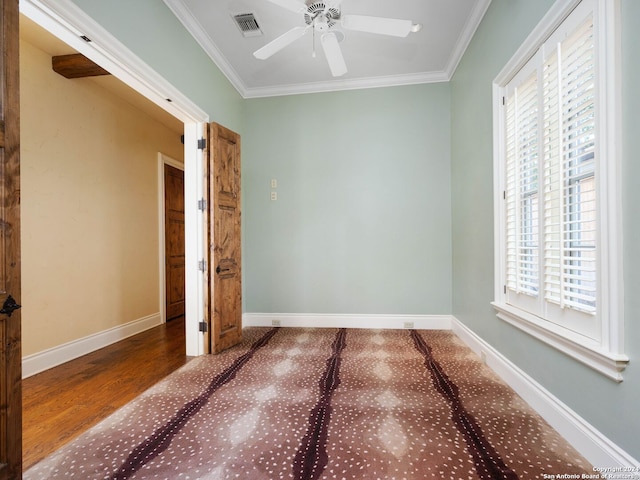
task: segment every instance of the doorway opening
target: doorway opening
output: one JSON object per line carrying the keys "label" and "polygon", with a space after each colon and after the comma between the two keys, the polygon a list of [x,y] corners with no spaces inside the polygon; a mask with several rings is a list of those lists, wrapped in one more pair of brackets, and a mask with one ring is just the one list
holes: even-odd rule
{"label": "doorway opening", "polygon": [[[171,116],[174,122],[179,122],[184,132],[185,188],[185,204],[196,203],[202,188],[198,173],[201,169],[201,155],[197,149],[197,140],[201,135],[203,123],[208,120],[208,116],[136,58],[113,38],[114,49],[109,50],[96,42],[90,45],[78,38],[77,31],[86,31],[81,24],[84,20],[94,31],[97,27],[79,10],[69,13],[67,7],[61,11],[52,11],[57,8],[54,2],[47,1],[44,9],[40,0],[25,0],[20,3],[21,13],[54,37],[77,51],[84,49],[82,53],[109,71],[122,82],[123,89],[136,92],[138,98]],[[185,226],[184,238],[186,243],[185,261],[194,268],[185,268],[185,320],[187,333],[185,342],[188,355],[195,356],[203,353],[202,336],[197,330],[198,320],[202,314],[202,280],[197,270],[197,258],[201,256],[203,245],[198,232],[202,227],[195,212],[186,211],[184,220]],[[158,283],[163,292],[159,297],[158,314],[163,322],[166,318],[166,287],[164,283],[163,268],[158,268]],[[102,341],[108,344],[119,339],[114,337],[125,333],[118,331],[99,332],[98,343]],[[58,364],[70,358],[74,358],[84,353],[77,350],[60,352]],[[100,31],[91,34],[108,42],[111,38],[107,33]],[[164,263],[164,249],[157,262]],[[168,102],[167,98],[176,98],[174,102]],[[45,359],[39,359],[41,364],[46,364]],[[29,368],[25,368],[25,373],[29,374]],[[132,334],[128,329],[125,336]],[[35,365],[36,371],[40,369]]]}
{"label": "doorway opening", "polygon": [[185,316],[185,253],[184,224],[185,220],[184,189],[184,164],[159,152],[158,156],[159,198],[160,212],[159,216],[160,260],[160,292],[161,306],[164,306],[163,318],[168,322]]}

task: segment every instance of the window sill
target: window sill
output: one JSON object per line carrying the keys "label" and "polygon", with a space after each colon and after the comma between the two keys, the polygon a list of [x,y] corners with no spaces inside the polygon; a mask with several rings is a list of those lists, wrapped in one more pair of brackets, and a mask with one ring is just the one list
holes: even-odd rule
{"label": "window sill", "polygon": [[498,318],[514,326],[586,365],[604,375],[618,382],[623,382],[622,373],[630,359],[625,355],[607,351],[598,343],[580,335],[563,329],[515,307],[502,303],[492,302],[492,306],[496,309]]}

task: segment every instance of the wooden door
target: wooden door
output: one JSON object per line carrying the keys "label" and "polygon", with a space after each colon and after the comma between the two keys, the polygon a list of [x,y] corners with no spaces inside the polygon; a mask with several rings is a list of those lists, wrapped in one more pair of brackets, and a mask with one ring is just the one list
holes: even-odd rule
{"label": "wooden door", "polygon": [[166,321],[185,315],[185,256],[184,181],[184,171],[166,164],[164,170],[165,204],[165,266],[166,288]]}
{"label": "wooden door", "polygon": [[213,123],[208,125],[207,154],[207,213],[208,263],[207,283],[208,287],[207,310],[210,323],[210,351],[215,354],[240,342],[242,338],[241,263],[240,161],[241,157],[240,136],[220,125]]}
{"label": "wooden door", "polygon": [[21,317],[18,303],[21,297],[20,225],[19,98],[19,65],[18,61],[19,43],[18,25],[19,19],[18,0],[0,0],[0,189],[0,378],[0,480],[21,478],[22,462],[21,408],[22,404],[21,379]]}

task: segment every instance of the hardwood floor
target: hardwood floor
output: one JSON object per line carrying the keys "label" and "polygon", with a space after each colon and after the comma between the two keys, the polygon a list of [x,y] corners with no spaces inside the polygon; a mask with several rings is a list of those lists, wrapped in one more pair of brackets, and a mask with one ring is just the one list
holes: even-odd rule
{"label": "hardwood floor", "polygon": [[188,361],[185,350],[184,316],[67,363],[28,378],[23,381],[23,470],[27,469],[106,417]]}

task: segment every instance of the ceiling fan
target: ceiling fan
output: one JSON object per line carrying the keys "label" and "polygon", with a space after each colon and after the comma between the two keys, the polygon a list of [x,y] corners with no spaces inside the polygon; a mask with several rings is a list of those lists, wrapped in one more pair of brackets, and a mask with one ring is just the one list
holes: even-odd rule
{"label": "ceiling fan", "polygon": [[286,32],[252,54],[257,58],[263,60],[270,57],[306,34],[309,30],[320,35],[320,40],[333,77],[343,76],[348,71],[339,43],[344,37],[343,33],[336,28],[340,24],[342,29],[401,37],[405,37],[412,32],[417,32],[422,28],[422,24],[415,24],[410,20],[377,17],[361,15],[342,15],[339,9],[341,0],[319,0],[309,4],[301,0],[267,0],[270,2],[285,9],[303,15],[306,26],[297,26]]}

